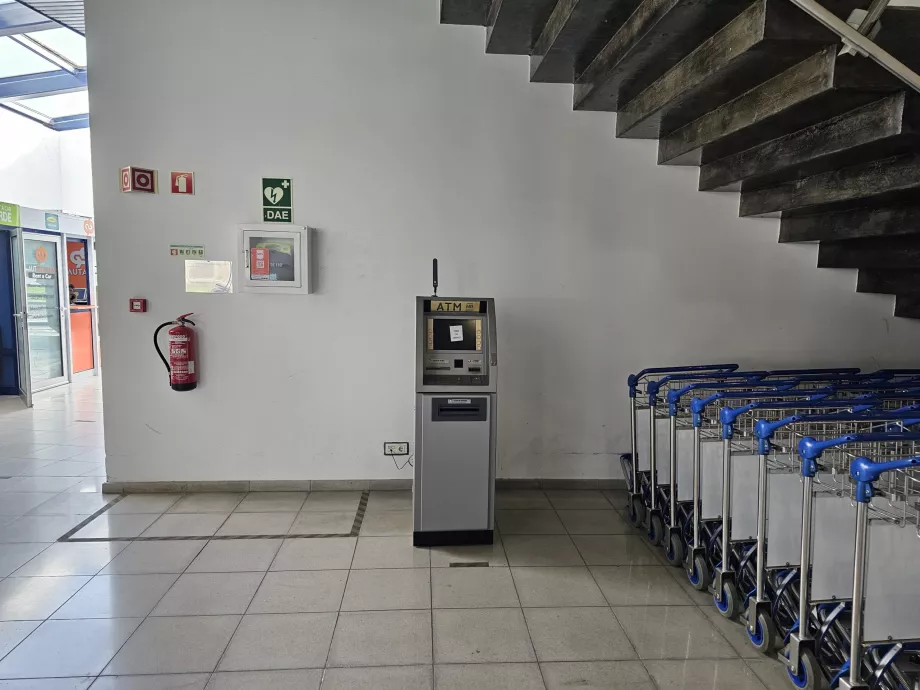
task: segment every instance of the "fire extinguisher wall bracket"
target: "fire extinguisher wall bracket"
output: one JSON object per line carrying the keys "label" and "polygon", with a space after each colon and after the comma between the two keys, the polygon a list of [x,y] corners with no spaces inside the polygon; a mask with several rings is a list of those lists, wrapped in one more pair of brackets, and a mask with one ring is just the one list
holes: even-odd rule
{"label": "fire extinguisher wall bracket", "polygon": [[[197,388],[197,382],[198,376],[196,354],[196,334],[192,327],[196,324],[188,318],[192,313],[188,313],[180,316],[175,320],[161,324],[154,332],[153,340],[155,349],[167,370],[171,388],[177,391],[188,391]],[[169,359],[165,357],[159,347],[158,336],[161,330],[168,326],[172,326],[168,332],[169,352]]]}

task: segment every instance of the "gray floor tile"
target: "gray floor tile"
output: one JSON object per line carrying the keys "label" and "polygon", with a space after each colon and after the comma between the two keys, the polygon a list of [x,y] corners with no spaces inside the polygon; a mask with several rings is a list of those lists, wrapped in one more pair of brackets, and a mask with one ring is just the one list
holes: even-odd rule
{"label": "gray floor tile", "polygon": [[486,664],[435,665],[435,686],[436,690],[500,690],[545,690],[539,667],[536,663],[490,663]]}
{"label": "gray floor tile", "polygon": [[306,539],[288,539],[284,541],[271,566],[271,571],[301,570],[350,569],[357,540],[357,538],[344,538]]}
{"label": "gray floor tile", "polygon": [[743,614],[736,620],[729,620],[720,615],[713,605],[700,608],[702,612],[719,631],[741,658],[752,659],[759,659],[764,657],[751,645],[746,629],[746,622]]}
{"label": "gray floor tile", "polygon": [[496,510],[496,523],[503,536],[521,534],[530,535],[553,534],[566,534],[565,528],[554,510]]}
{"label": "gray floor tile", "polygon": [[483,608],[516,607],[520,605],[514,582],[509,569],[500,567],[463,567],[461,568],[433,568],[431,572],[433,604],[434,608]]}
{"label": "gray floor tile", "polygon": [[608,604],[587,567],[513,567],[512,573],[522,607],[603,606]]}
{"label": "gray floor tile", "polygon": [[352,667],[430,664],[432,659],[431,622],[431,611],[375,611],[371,612],[340,612],[327,663],[330,667]]}
{"label": "gray floor tile", "polygon": [[620,490],[602,490],[601,492],[606,499],[611,503],[615,509],[624,510],[627,508],[627,504],[629,493],[624,489]]}
{"label": "gray floor tile", "polygon": [[298,613],[275,615],[248,615],[244,617],[219,666],[220,671],[320,668],[324,665],[335,625],[336,613]]}
{"label": "gray floor tile", "polygon": [[[30,492],[51,493],[56,494],[71,488],[80,483],[81,479],[76,477],[19,477],[11,480],[5,480],[5,482],[10,482],[9,490],[19,492]],[[5,491],[4,487],[0,487],[0,492]]]}
{"label": "gray floor tile", "polygon": [[111,514],[106,513],[97,517],[73,535],[74,538],[130,538],[140,536],[159,516],[155,514]]}
{"label": "gray floor tile", "polygon": [[418,666],[355,668],[331,668],[326,670],[321,690],[432,690],[432,666]]}
{"label": "gray floor tile", "polygon": [[620,607],[612,610],[642,659],[737,658],[736,653],[696,607],[684,606],[663,607]]}
{"label": "gray floor tile", "polygon": [[290,670],[239,672],[221,672],[214,674],[207,686],[207,690],[318,690],[323,677],[323,671],[317,670]]}
{"label": "gray floor tile", "polygon": [[545,494],[542,490],[501,490],[495,492],[495,509],[552,509],[552,506]]}
{"label": "gray floor tile", "polygon": [[279,539],[249,539],[247,540],[224,540],[210,541],[189,566],[187,572],[263,572],[268,570],[283,541]]}
{"label": "gray floor tile", "polygon": [[50,616],[76,592],[89,581],[90,577],[66,577],[9,578],[0,582],[0,621],[16,620],[43,620]]}
{"label": "gray floor tile", "polygon": [[693,605],[693,602],[667,571],[668,567],[664,566],[593,566],[590,570],[611,606],[628,606]]}
{"label": "gray floor tile", "polygon": [[14,648],[42,623],[39,621],[9,621],[7,622],[0,622],[0,660]]}
{"label": "gray floor tile", "polygon": [[245,612],[263,577],[262,573],[190,573],[181,575],[153,611],[150,616],[187,616],[241,614]]}
{"label": "gray floor tile", "polygon": [[213,536],[230,514],[224,513],[166,513],[158,518],[141,536],[155,536],[159,537],[166,536]]}
{"label": "gray floor tile", "polygon": [[231,535],[283,535],[287,533],[297,516],[296,513],[271,512],[267,513],[244,512],[231,514],[216,533],[220,536]]}
{"label": "gray floor tile", "polygon": [[103,672],[108,675],[182,673],[209,672],[214,669],[242,617],[234,616],[189,616],[170,618],[147,618],[117,654]]}
{"label": "gray floor tile", "polygon": [[643,537],[631,535],[580,535],[571,537],[587,565],[659,565],[660,561],[655,556]]}
{"label": "gray floor tile", "polygon": [[635,534],[635,529],[630,525],[614,510],[570,510],[558,510],[559,516],[567,531],[573,535]]}
{"label": "gray floor tile", "polygon": [[713,596],[707,591],[701,592],[697,590],[689,583],[687,573],[684,568],[674,568],[667,565],[666,570],[677,583],[696,605],[704,609],[713,606]]}
{"label": "gray floor tile", "polygon": [[88,583],[52,616],[56,619],[111,618],[130,618],[147,616],[176,580],[176,574],[161,574],[159,575],[100,575],[95,577]]}
{"label": "gray floor tile", "polygon": [[524,609],[524,614],[539,661],[589,661],[635,659],[636,653],[608,606],[585,608],[552,608]]}
{"label": "gray floor tile", "polygon": [[204,690],[209,678],[209,674],[178,674],[138,676],[102,676],[98,678],[91,690]]}
{"label": "gray floor tile", "polygon": [[224,514],[232,512],[243,499],[246,494],[228,493],[202,493],[186,495],[168,509],[169,513],[217,513]]}
{"label": "gray floor tile", "polygon": [[411,535],[413,530],[412,511],[385,511],[383,512],[368,513],[365,517],[360,532],[360,536],[394,536]]}
{"label": "gray floor tile", "polygon": [[348,577],[348,570],[323,570],[321,571],[287,571],[273,572],[266,574],[250,606],[248,613],[290,613],[338,611]]}
{"label": "gray floor tile", "polygon": [[546,490],[545,493],[556,510],[589,510],[593,509],[606,510],[613,510],[613,507],[602,493],[596,490]]}
{"label": "gray floor tile", "polygon": [[32,509],[30,515],[58,515],[93,514],[114,500],[117,496],[105,494],[89,493],[80,493],[64,492]]}
{"label": "gray floor tile", "polygon": [[570,690],[574,688],[586,690],[658,690],[640,661],[602,661],[600,662],[565,662],[543,663],[541,667],[547,690]]}
{"label": "gray floor tile", "polygon": [[503,609],[439,609],[433,611],[434,651],[436,663],[457,663],[524,662],[536,660],[522,611],[515,608]]}
{"label": "gray floor tile", "polygon": [[742,660],[715,661],[711,660],[688,660],[686,661],[651,661],[646,663],[648,670],[661,690],[764,690],[764,686]]}
{"label": "gray floor tile", "polygon": [[585,565],[570,537],[566,535],[512,535],[502,539],[508,562],[512,566],[576,566]]}
{"label": "gray floor tile", "polygon": [[788,674],[784,665],[778,661],[771,659],[761,658],[759,659],[748,659],[744,661],[768,690],[787,690],[791,687],[791,683]]}
{"label": "gray floor tile", "polygon": [[[23,493],[10,491],[4,492],[0,501],[0,516],[20,516],[56,498],[59,495],[55,493]],[[53,515],[58,513],[49,513]]]}
{"label": "gray floor tile", "polygon": [[303,512],[350,512],[353,516],[358,509],[362,492],[336,491],[321,491],[319,492],[310,492],[302,506]]}
{"label": "gray floor tile", "polygon": [[307,492],[251,492],[236,507],[235,512],[250,512],[261,513],[272,512],[295,513],[299,512],[307,496]]}
{"label": "gray floor tile", "polygon": [[0,527],[0,543],[45,542],[51,542],[55,541],[89,516],[89,515],[78,515],[32,516],[28,514]]}
{"label": "gray floor tile", "polygon": [[446,568],[456,564],[486,563],[491,567],[506,567],[508,564],[503,545],[497,533],[493,545],[476,545],[445,547],[434,547],[430,549],[432,568]]}
{"label": "gray floor tile", "polygon": [[357,545],[352,566],[353,569],[404,568],[421,567],[427,568],[430,564],[429,550],[424,548],[414,548],[411,537],[406,536],[392,537],[370,537],[360,536],[357,541]]}
{"label": "gray floor tile", "polygon": [[405,491],[371,491],[368,498],[367,513],[387,511],[412,510],[412,490]]}
{"label": "gray floor tile", "polygon": [[431,607],[431,586],[428,568],[356,570],[349,574],[347,587],[341,607],[342,611],[361,611],[415,609],[427,609]]}
{"label": "gray floor tile", "polygon": [[122,618],[106,620],[46,621],[0,662],[0,678],[20,678],[86,676],[99,674],[141,622],[140,618]]}
{"label": "gray floor tile", "polygon": [[100,574],[145,574],[180,573],[185,570],[207,543],[206,541],[170,541],[152,542],[132,542],[102,570]]}
{"label": "gray floor tile", "polygon": [[0,690],[86,690],[95,679],[91,676],[87,677],[52,679],[4,680],[0,680]]}
{"label": "gray floor tile", "polygon": [[6,577],[26,563],[51,545],[50,543],[19,543],[15,544],[3,544],[0,548],[0,578]]}
{"label": "gray floor tile", "polygon": [[126,547],[125,542],[107,542],[103,543],[55,543],[13,573],[13,577],[88,575],[95,575]]}
{"label": "gray floor tile", "polygon": [[162,514],[183,497],[178,494],[132,494],[125,497],[108,509],[107,514]]}
{"label": "gray floor tile", "polygon": [[355,512],[300,512],[294,521],[289,532],[291,534],[323,534],[350,535],[355,519]]}

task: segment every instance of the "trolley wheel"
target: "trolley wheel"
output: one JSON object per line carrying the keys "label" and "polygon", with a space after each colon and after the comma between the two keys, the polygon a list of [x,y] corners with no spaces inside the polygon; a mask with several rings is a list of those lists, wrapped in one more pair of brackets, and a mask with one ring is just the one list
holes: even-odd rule
{"label": "trolley wheel", "polygon": [[651,544],[656,545],[660,544],[664,538],[665,530],[663,521],[660,515],[654,514],[650,516],[647,536]]}
{"label": "trolley wheel", "polygon": [[777,635],[776,626],[771,617],[765,613],[760,613],[757,617],[755,628],[753,633],[745,626],[749,639],[753,647],[758,651],[764,654],[769,654],[775,647]]}
{"label": "trolley wheel", "polygon": [[695,589],[699,591],[706,591],[710,585],[711,577],[706,559],[703,555],[697,555],[693,560],[692,567],[688,569],[688,580]]}
{"label": "trolley wheel", "polygon": [[628,512],[628,519],[631,525],[636,528],[640,527],[644,524],[646,515],[646,508],[641,496],[637,495],[632,498]]}
{"label": "trolley wheel", "polygon": [[736,586],[731,582],[727,582],[723,584],[722,591],[714,595],[714,602],[717,609],[722,616],[728,619],[734,619],[738,614],[740,610],[740,598]]}
{"label": "trolley wheel", "polygon": [[678,532],[671,532],[668,542],[668,547],[666,551],[666,557],[669,564],[675,567],[680,567],[684,564],[685,558],[685,550],[683,540],[681,536]]}
{"label": "trolley wheel", "polygon": [[798,669],[795,673],[787,667],[787,673],[794,687],[809,690],[825,690],[828,686],[815,656],[810,650],[802,650],[800,654],[800,661]]}

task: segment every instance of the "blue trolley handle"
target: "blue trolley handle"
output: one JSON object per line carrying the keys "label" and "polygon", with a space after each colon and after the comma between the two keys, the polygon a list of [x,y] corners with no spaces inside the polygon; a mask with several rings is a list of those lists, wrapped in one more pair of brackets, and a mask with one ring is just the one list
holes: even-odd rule
{"label": "blue trolley handle", "polygon": [[796,376],[819,375],[838,375],[842,376],[859,374],[861,370],[858,368],[813,368],[811,369],[788,369],[770,370],[770,376]]}
{"label": "blue trolley handle", "polygon": [[[725,391],[721,391],[702,398],[696,397],[691,401],[690,406],[692,417],[692,423],[695,428],[700,427],[702,422],[701,415],[707,406],[721,399],[726,395]],[[788,380],[786,381],[777,381],[766,383],[755,383],[758,387],[771,386],[770,390],[766,391],[745,391],[752,395],[759,392],[771,395],[775,395],[779,393],[789,392],[798,384],[798,380]],[[749,388],[753,384],[747,383],[738,383],[736,384],[727,384],[723,387],[729,389]]]}
{"label": "blue trolley handle", "polygon": [[855,443],[865,443],[895,441],[920,441],[920,433],[904,431],[900,432],[884,432],[851,434],[824,441],[820,441],[812,437],[803,438],[798,445],[798,452],[803,457],[802,468],[802,475],[814,477],[817,472],[817,460],[825,450],[834,447]]}
{"label": "blue trolley handle", "polygon": [[735,371],[739,368],[738,364],[726,363],[728,364],[697,365],[647,368],[628,376],[628,384],[630,391],[630,397],[636,397],[636,390],[640,379],[645,376],[652,374],[658,374],[713,371],[714,372],[731,372]]}
{"label": "blue trolley handle", "polygon": [[850,477],[857,482],[856,501],[862,503],[868,503],[874,495],[873,483],[878,480],[883,473],[900,469],[905,469],[911,467],[920,466],[920,456],[885,462],[874,462],[866,457],[860,457],[853,460],[850,465]]}
{"label": "blue trolley handle", "polygon": [[[743,390],[768,388],[775,391],[787,390],[799,384],[799,379],[764,381],[756,374],[749,379],[738,381],[721,381],[699,382],[688,385],[680,389],[668,391],[666,398],[668,405],[676,405],[682,397],[693,391],[703,388],[717,388],[721,391],[728,390]],[[649,399],[650,405],[657,396],[660,386],[653,386],[649,384]]]}
{"label": "blue trolley handle", "polygon": [[[769,373],[765,371],[752,371],[736,372],[714,372],[706,375],[688,373],[680,374],[669,374],[657,380],[648,382],[647,391],[651,402],[664,384],[674,381],[694,380],[700,385],[704,385],[716,382],[738,381],[757,382],[763,379]],[[701,382],[700,379],[707,379]]]}

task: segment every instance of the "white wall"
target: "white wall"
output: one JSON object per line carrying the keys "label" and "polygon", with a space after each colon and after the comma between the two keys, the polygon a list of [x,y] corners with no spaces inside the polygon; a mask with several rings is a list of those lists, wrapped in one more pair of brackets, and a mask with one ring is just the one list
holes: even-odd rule
{"label": "white wall", "polygon": [[[438,0],[282,0],[213,2],[88,0],[94,174],[101,291],[107,466],[113,480],[303,479],[407,477],[381,456],[382,441],[413,438],[413,297],[430,291],[430,259],[441,259],[441,294],[496,296],[500,331],[500,474],[506,477],[618,477],[615,455],[628,447],[624,382],[629,372],[655,364],[734,360],[753,365],[915,365],[920,323],[892,319],[892,298],[855,294],[855,272],[815,269],[815,246],[779,246],[776,221],[737,219],[738,196],[696,192],[696,169],[657,167],[655,142],[615,140],[612,115],[571,112],[571,86],[530,85],[527,58],[484,55],[483,30],[438,25]],[[180,263],[167,257],[169,242],[202,243],[212,260],[236,257],[236,224],[260,220],[259,182],[262,175],[294,177],[295,222],[317,227],[318,290],[313,296],[186,295]],[[156,325],[188,310],[198,313],[203,384],[193,393],[172,393],[149,340]],[[117,169],[126,163],[158,168],[163,186],[169,169],[195,170],[199,193],[193,198],[118,193]],[[148,297],[150,314],[128,314],[128,297]]]}
{"label": "white wall", "polygon": [[90,138],[90,129],[80,129],[59,133],[59,139],[61,154],[61,209],[79,215],[94,216]]}

